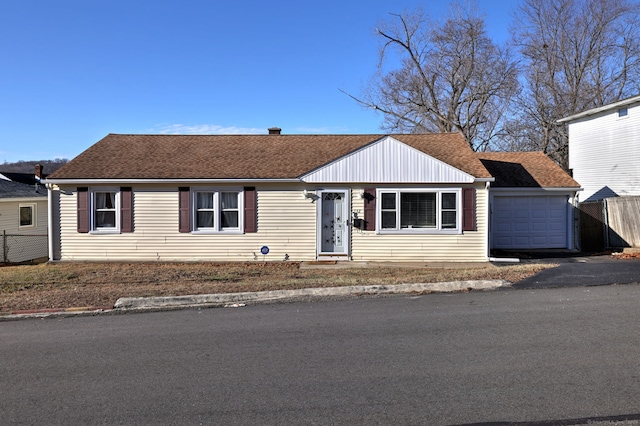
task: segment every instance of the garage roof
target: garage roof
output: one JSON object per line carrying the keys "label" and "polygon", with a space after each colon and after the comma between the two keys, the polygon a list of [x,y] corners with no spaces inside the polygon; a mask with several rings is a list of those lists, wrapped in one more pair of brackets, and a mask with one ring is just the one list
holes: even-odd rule
{"label": "garage roof", "polygon": [[566,172],[552,160],[542,152],[483,152],[476,155],[492,176],[496,179],[491,187],[514,188],[580,188],[579,184]]}

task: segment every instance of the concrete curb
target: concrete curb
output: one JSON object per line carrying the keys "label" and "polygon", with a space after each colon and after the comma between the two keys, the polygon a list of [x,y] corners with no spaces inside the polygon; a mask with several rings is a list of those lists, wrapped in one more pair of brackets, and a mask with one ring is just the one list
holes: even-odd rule
{"label": "concrete curb", "polygon": [[117,310],[137,310],[194,306],[222,306],[235,303],[279,301],[304,297],[320,297],[389,294],[434,293],[451,292],[473,290],[493,290],[498,288],[511,286],[510,282],[503,280],[478,280],[474,281],[461,281],[437,283],[355,286],[316,288],[293,290],[281,290],[253,292],[195,295],[164,297],[127,297],[118,299],[113,308]]}
{"label": "concrete curb", "polygon": [[51,318],[122,314],[129,312],[148,312],[201,307],[241,306],[247,303],[263,303],[292,300],[304,298],[342,297],[366,295],[389,294],[420,294],[454,292],[476,290],[483,291],[513,286],[511,282],[504,280],[476,280],[451,282],[387,285],[351,286],[268,291],[159,297],[127,297],[118,299],[113,308],[107,307],[78,307],[26,310],[7,315],[0,315],[0,322],[32,318]]}

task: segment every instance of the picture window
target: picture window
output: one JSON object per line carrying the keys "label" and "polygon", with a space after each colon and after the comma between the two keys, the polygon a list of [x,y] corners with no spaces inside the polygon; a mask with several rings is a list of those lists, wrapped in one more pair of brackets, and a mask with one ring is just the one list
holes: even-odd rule
{"label": "picture window", "polygon": [[402,190],[380,190],[379,215],[380,219],[380,233],[407,233],[458,232],[460,228],[460,207],[461,198],[459,192],[442,190],[433,191],[414,190],[410,191]]}

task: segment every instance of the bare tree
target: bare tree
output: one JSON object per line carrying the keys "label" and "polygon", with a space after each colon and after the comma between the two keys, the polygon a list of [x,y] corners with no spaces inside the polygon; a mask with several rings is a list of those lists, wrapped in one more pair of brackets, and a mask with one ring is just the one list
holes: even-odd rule
{"label": "bare tree", "polygon": [[506,128],[508,132],[505,142],[512,147],[525,147],[531,150],[542,150],[564,167],[568,167],[568,137],[565,126],[557,123],[558,119],[628,97],[638,92],[638,78],[640,74],[640,46],[639,5],[628,0],[524,0],[515,17],[512,33],[514,41],[522,53],[525,84],[524,90],[517,100],[519,115]]}
{"label": "bare tree", "polygon": [[[411,133],[460,131],[472,148],[479,151],[486,150],[502,132],[502,119],[513,95],[517,90],[517,69],[507,50],[501,49],[487,35],[483,18],[458,7],[444,23],[439,25],[429,21],[427,16],[420,10],[401,14],[393,14],[393,19],[376,30],[381,40],[379,71],[361,98],[352,97],[362,104],[384,113],[384,129]],[[398,60],[399,66],[390,70],[386,70],[388,59]]]}

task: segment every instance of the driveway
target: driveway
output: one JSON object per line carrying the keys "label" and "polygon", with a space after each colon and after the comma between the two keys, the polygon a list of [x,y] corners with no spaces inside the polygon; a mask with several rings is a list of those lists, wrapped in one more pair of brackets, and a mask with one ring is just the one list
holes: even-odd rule
{"label": "driveway", "polygon": [[527,259],[522,262],[533,262],[560,263],[559,267],[544,270],[533,276],[513,284],[512,288],[521,289],[528,289],[606,285],[640,283],[640,259],[617,259],[607,255],[600,256],[578,256],[572,257]]}

